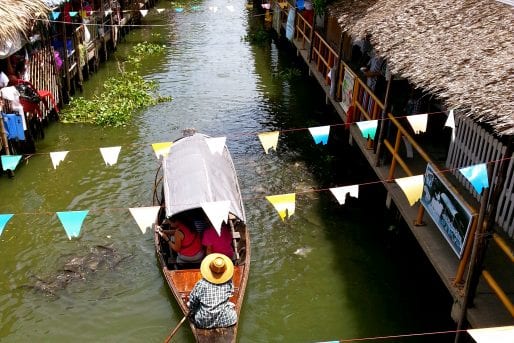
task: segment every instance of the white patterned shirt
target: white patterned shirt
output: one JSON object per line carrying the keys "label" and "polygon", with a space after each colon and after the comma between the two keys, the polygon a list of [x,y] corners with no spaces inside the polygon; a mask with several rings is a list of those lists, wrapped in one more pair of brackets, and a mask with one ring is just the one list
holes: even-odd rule
{"label": "white patterned shirt", "polygon": [[234,325],[237,321],[237,314],[235,310],[235,305],[229,300],[234,291],[232,279],[222,284],[213,284],[202,278],[196,284],[190,294],[189,299],[189,306],[192,319],[196,326],[202,328],[209,328],[226,327]]}

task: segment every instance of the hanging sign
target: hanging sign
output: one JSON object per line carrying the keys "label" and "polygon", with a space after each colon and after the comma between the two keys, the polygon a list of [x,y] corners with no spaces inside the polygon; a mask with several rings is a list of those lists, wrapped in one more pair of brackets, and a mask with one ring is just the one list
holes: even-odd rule
{"label": "hanging sign", "polygon": [[475,216],[467,206],[461,202],[460,198],[453,192],[453,187],[447,184],[445,180],[436,173],[429,163],[425,173],[421,202],[432,219],[451,247],[460,259],[462,255],[463,249]]}

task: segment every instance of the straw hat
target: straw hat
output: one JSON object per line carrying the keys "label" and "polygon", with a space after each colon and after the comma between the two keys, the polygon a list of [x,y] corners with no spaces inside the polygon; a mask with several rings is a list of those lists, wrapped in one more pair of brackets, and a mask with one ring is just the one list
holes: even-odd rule
{"label": "straw hat", "polygon": [[203,278],[210,282],[214,284],[221,284],[226,282],[233,277],[234,270],[234,266],[232,262],[226,255],[218,253],[213,253],[206,256],[202,261],[200,268],[201,274]]}

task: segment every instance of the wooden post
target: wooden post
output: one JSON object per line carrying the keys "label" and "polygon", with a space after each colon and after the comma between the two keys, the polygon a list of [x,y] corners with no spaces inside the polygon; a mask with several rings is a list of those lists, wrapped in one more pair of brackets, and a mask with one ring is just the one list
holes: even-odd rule
{"label": "wooden post", "polygon": [[396,160],[396,156],[398,153],[399,148],[401,140],[402,134],[401,130],[398,128],[397,136],[396,137],[394,149],[393,156],[391,164],[389,171],[388,179],[391,180],[393,179],[397,161]]}
{"label": "wooden post", "polygon": [[484,234],[485,233],[486,225],[484,225],[484,217],[487,205],[489,194],[489,188],[485,188],[482,194],[481,204],[478,221],[478,228],[475,233],[473,240],[473,244],[469,266],[465,284],[463,299],[459,316],[454,343],[458,343],[460,338],[460,331],[464,323],[468,306],[468,303],[472,302],[472,294],[475,291],[470,287],[473,279],[480,276],[479,272],[477,276],[477,269],[481,268],[481,264],[477,264],[477,257]]}
{"label": "wooden post", "polygon": [[392,79],[392,75],[390,73],[386,75],[388,78],[386,88],[385,98],[381,115],[379,123],[379,133],[376,147],[375,166],[377,167],[381,165],[380,160],[381,154],[381,150],[385,133],[384,127],[389,105],[389,99],[391,83]]}

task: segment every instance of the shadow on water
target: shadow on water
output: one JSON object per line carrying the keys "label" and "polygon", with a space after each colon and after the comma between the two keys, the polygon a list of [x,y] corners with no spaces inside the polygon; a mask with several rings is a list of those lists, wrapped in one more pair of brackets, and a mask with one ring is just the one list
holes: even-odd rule
{"label": "shadow on water", "polygon": [[[295,261],[304,259],[304,268],[299,268],[299,277],[315,279],[296,283],[292,282],[291,269],[297,269],[287,261],[281,271],[286,285],[283,291],[271,292],[276,313],[274,319],[281,325],[287,324],[287,333],[277,334],[278,330],[273,333],[275,341],[307,341],[395,335],[453,330],[455,325],[449,316],[452,302],[451,298],[406,225],[390,215],[385,208],[385,190],[358,149],[349,145],[348,134],[342,125],[331,126],[329,143],[325,146],[313,144],[312,137],[301,128],[325,125],[342,124],[336,112],[323,103],[325,95],[313,78],[308,77],[305,64],[294,56],[296,52],[282,42],[280,49],[275,48],[276,40],[268,46],[252,47],[257,62],[263,57],[272,69],[274,64],[281,68],[293,66],[303,70],[303,77],[292,84],[277,86],[275,80],[270,79],[270,69],[255,67],[262,80],[269,80],[270,84],[262,83],[273,117],[267,124],[271,130],[287,130],[280,137],[280,143],[276,153],[289,166],[301,165],[312,174],[313,180],[305,182],[283,178],[275,190],[297,191],[296,214],[286,223],[273,224],[273,230],[297,230],[299,248],[293,251]],[[358,199],[352,198],[344,205],[339,205],[327,189],[331,187],[369,183],[360,187]],[[452,334],[434,336],[397,338],[399,342],[450,342],[454,338]],[[301,310],[279,304],[294,301],[302,301],[305,313],[301,316],[296,312]],[[277,235],[272,238],[288,245],[293,239],[289,234]],[[315,242],[321,235],[325,243]],[[301,208],[310,208],[303,214]],[[332,298],[332,307],[326,308]],[[284,247],[276,248],[281,254]],[[327,281],[335,277],[340,281]],[[301,172],[295,176],[301,179]]]}

